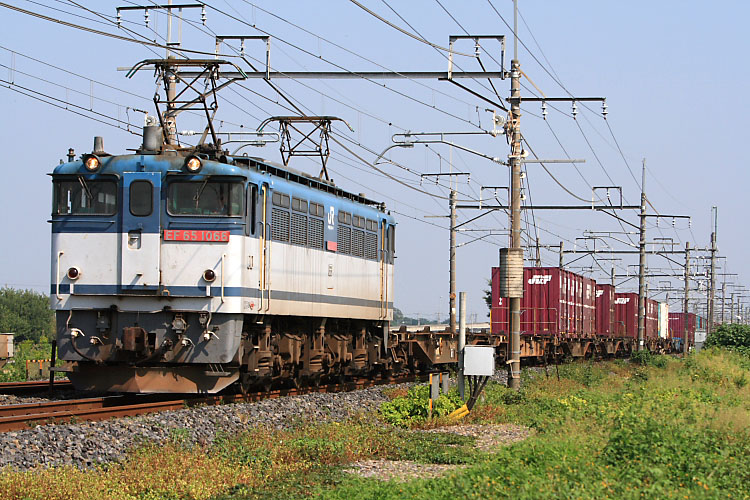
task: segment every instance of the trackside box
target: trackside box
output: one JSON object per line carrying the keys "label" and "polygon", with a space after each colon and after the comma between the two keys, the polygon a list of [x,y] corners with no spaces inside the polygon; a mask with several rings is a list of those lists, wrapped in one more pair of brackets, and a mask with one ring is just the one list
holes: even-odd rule
{"label": "trackside box", "polygon": [[669,312],[669,326],[670,338],[675,339],[684,339],[686,333],[690,343],[693,344],[695,341],[696,322],[696,317],[695,313]]}
{"label": "trackside box", "polygon": [[[521,334],[530,335],[562,335],[578,337],[590,337],[595,335],[595,302],[596,284],[594,280],[556,267],[525,267],[524,272],[524,295],[521,301]],[[491,332],[495,334],[508,334],[510,330],[508,304],[508,299],[499,296],[499,268],[492,268],[492,287]]]}
{"label": "trackside box", "polygon": [[596,284],[596,334],[603,336],[614,336],[615,326],[615,286],[607,284]]}
{"label": "trackside box", "polygon": [[[638,309],[639,297],[638,293],[630,292],[615,294],[615,335],[618,337],[623,337],[638,338]],[[646,298],[645,305],[645,333],[644,338],[658,338],[659,320],[659,302]]]}

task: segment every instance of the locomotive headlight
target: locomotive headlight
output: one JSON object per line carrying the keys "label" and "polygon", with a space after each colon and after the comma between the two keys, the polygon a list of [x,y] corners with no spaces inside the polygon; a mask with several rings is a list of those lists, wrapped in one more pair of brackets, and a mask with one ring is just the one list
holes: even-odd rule
{"label": "locomotive headlight", "polygon": [[80,270],[76,267],[70,267],[67,272],[67,277],[71,280],[77,280],[80,276]]}
{"label": "locomotive headlight", "polygon": [[98,170],[101,164],[99,158],[95,155],[84,155],[83,159],[85,168],[90,172],[94,172]]}
{"label": "locomotive headlight", "polygon": [[186,161],[185,164],[186,169],[191,173],[195,173],[199,172],[202,167],[201,161],[198,157],[194,156],[189,156]]}
{"label": "locomotive headlight", "polygon": [[216,273],[212,269],[208,269],[204,271],[203,275],[203,279],[207,282],[211,282],[215,281],[216,277]]}

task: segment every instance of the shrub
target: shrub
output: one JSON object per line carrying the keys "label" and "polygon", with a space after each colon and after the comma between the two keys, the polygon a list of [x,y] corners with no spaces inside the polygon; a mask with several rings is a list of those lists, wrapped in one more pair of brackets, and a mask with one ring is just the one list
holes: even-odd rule
{"label": "shrub", "polygon": [[722,347],[737,351],[745,355],[750,356],[750,325],[738,324],[722,324],[713,332],[708,336],[705,343],[705,347]]}
{"label": "shrub", "polygon": [[[422,385],[410,388],[406,396],[397,397],[380,405],[380,415],[388,423],[401,427],[409,427],[427,420],[428,413],[429,387]],[[447,394],[441,394],[437,400],[433,401],[433,417],[445,417],[464,403],[459,396],[457,390],[453,389]]]}

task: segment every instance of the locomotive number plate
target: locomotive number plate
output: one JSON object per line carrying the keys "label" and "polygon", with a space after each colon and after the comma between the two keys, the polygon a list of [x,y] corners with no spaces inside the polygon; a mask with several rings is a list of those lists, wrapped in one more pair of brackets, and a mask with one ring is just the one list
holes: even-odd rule
{"label": "locomotive number plate", "polygon": [[229,242],[230,231],[193,230],[164,230],[163,239],[165,241],[184,241],[207,242]]}

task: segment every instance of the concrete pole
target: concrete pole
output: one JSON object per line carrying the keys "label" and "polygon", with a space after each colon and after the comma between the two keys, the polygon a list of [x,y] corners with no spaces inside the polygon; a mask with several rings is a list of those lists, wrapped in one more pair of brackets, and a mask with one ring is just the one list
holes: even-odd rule
{"label": "concrete pole", "polygon": [[[511,63],[511,113],[512,126],[510,164],[511,168],[511,209],[510,213],[511,225],[511,249],[521,249],[521,155],[522,151],[520,125],[520,65],[518,60],[514,58]],[[520,330],[521,298],[514,298],[509,298],[510,330],[508,361],[508,387],[516,390],[520,389]],[[514,12],[517,2],[514,0]],[[520,273],[524,272],[521,268]]]}
{"label": "concrete pole", "polygon": [[684,357],[688,357],[688,346],[687,323],[687,317],[689,306],[689,298],[690,266],[690,242],[685,242],[685,268],[684,291],[684,302],[683,306],[684,320],[684,325],[685,327],[682,333],[683,339],[683,351]]}
{"label": "concrete pole", "polygon": [[[166,111],[164,120],[165,122],[165,128],[164,132],[167,144],[177,145],[176,128],[176,106],[173,101],[176,97],[176,77],[173,69],[169,68],[165,70],[164,82],[167,99]],[[171,44],[172,30],[172,8],[167,9],[168,19],[168,26],[166,55],[167,59],[172,58],[169,48]],[[168,5],[172,5],[172,0],[168,0]]]}
{"label": "concrete pole", "polygon": [[721,323],[722,325],[725,321],[725,312],[726,284],[725,281],[722,285],[721,289],[722,293],[721,308]]}
{"label": "concrete pole", "polygon": [[559,268],[562,269],[564,268],[564,253],[563,255],[564,242],[560,240],[559,249]]}
{"label": "concrete pole", "polygon": [[465,401],[464,366],[464,351],[466,340],[466,292],[459,292],[459,321],[458,344],[458,358],[459,362],[458,379],[458,388],[461,399]]}
{"label": "concrete pole", "polygon": [[637,350],[644,350],[645,328],[645,282],[646,260],[646,254],[645,250],[646,244],[646,206],[645,183],[645,168],[646,162],[644,157],[643,161],[642,172],[640,224],[639,261],[639,292],[638,315],[638,343]]}
{"label": "concrete pole", "polygon": [[717,237],[717,226],[718,210],[715,205],[712,209],[714,217],[714,229],[711,235],[711,252],[710,275],[710,282],[708,302],[707,321],[707,334],[710,334],[714,328],[714,315],[715,311],[714,306],[716,286],[716,267]]}
{"label": "concrete pole", "polygon": [[456,212],[457,194],[455,190],[451,189],[450,198],[450,254],[449,291],[449,321],[451,333],[455,334],[456,330],[456,225],[457,217]]}

